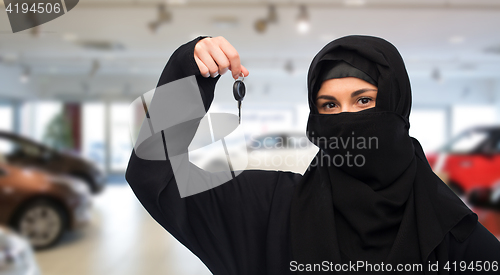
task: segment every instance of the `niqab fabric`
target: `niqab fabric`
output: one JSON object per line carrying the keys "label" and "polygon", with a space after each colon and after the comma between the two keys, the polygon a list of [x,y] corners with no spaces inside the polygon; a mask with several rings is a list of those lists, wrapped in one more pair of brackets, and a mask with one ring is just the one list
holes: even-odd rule
{"label": "niqab fabric", "polygon": [[356,77],[376,86],[377,86],[376,81],[372,79],[369,75],[343,61],[326,61],[321,63],[321,67],[319,70],[320,73],[316,82],[314,86],[313,95],[313,99],[317,94],[317,92],[321,86],[323,82],[330,79],[348,77]]}
{"label": "niqab fabric", "polygon": [[[310,113],[307,126],[307,136],[320,150],[304,175],[303,179],[295,189],[290,213],[292,249],[293,258],[300,264],[320,264],[324,261],[343,263],[362,261],[373,264],[407,264],[420,263],[426,266],[428,261],[446,262],[448,254],[447,245],[443,240],[450,231],[458,241],[465,240],[477,224],[477,216],[433,173],[417,140],[409,136],[409,117],[411,105],[411,91],[409,79],[402,59],[396,48],[384,39],[367,36],[347,36],[328,43],[314,58],[308,71],[308,88]],[[345,112],[337,114],[319,114],[315,105],[315,97],[318,88],[325,79],[325,68],[332,68],[330,64],[340,64],[344,63],[360,71],[377,84],[378,92],[375,107],[358,112]],[[363,79],[357,72],[345,74]],[[438,274],[446,274],[446,270],[441,268]]]}

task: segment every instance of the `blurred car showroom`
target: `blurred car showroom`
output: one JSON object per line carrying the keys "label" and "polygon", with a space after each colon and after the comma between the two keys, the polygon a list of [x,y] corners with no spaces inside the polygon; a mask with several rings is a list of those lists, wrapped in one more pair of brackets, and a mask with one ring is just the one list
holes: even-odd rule
{"label": "blurred car showroom", "polygon": [[[304,138],[308,114],[306,78],[309,65],[315,54],[331,40],[350,34],[364,34],[382,37],[395,44],[404,58],[412,85],[413,99],[410,134],[420,141],[434,171],[477,213],[482,224],[500,239],[500,32],[500,0],[160,0],[84,0],[63,15],[33,28],[13,33],[7,12],[0,13],[0,274],[101,275],[164,274],[187,275],[211,274],[202,262],[152,219],[133,194],[124,176],[133,145],[129,125],[136,115],[129,107],[133,101],[154,88],[169,57],[179,46],[201,35],[223,36],[238,50],[243,64],[251,73],[245,80],[247,93],[242,106],[241,124],[251,158],[249,169],[287,170],[303,173],[318,149]],[[233,79],[228,73],[219,79],[210,112],[239,114],[232,93]],[[189,159],[205,169],[216,169],[222,160],[203,154]],[[285,165],[273,157],[293,155],[298,162]],[[279,140],[288,140],[284,146],[272,146]],[[268,146],[255,148],[255,142]]]}

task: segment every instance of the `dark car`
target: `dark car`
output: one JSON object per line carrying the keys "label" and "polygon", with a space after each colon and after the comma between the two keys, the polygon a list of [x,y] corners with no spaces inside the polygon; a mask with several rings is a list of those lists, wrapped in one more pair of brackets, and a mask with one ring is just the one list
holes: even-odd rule
{"label": "dark car", "polygon": [[10,132],[0,131],[0,154],[3,154],[9,164],[39,168],[55,174],[63,174],[72,176],[80,179],[87,183],[92,193],[96,194],[101,192],[104,188],[105,180],[103,172],[94,164],[80,157],[61,152],[29,139]]}
{"label": "dark car", "polygon": [[10,226],[27,238],[36,249],[45,248],[55,245],[65,231],[82,227],[90,222],[91,195],[88,186],[81,180],[67,176],[56,176],[35,168],[20,167],[0,162],[0,224]]}

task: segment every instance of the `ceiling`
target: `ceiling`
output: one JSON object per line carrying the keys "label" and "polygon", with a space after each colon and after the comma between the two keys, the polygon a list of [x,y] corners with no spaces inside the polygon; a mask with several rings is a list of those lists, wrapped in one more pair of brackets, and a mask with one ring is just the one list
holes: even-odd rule
{"label": "ceiling", "polygon": [[[165,63],[176,48],[199,35],[224,36],[239,52],[243,63],[250,71],[249,84],[254,90],[269,94],[269,85],[283,89],[305,91],[305,76],[310,62],[316,53],[329,41],[350,34],[364,34],[382,37],[392,42],[400,51],[405,60],[412,82],[451,79],[459,81],[484,79],[495,81],[500,80],[500,1],[458,0],[453,1],[419,0],[382,1],[372,0],[328,1],[324,0],[302,1],[284,1],[233,0],[219,1],[197,0],[172,0],[166,2],[167,9],[172,13],[172,21],[163,24],[153,33],[147,26],[158,17],[157,7],[164,1],[140,0],[84,0],[66,15],[38,27],[36,35],[30,30],[12,34],[6,13],[0,13],[0,92],[0,97],[5,99],[24,98],[94,99],[135,97],[153,88]],[[267,17],[269,3],[275,4],[278,18],[277,23],[270,23],[264,33],[259,33],[254,29],[255,20]],[[310,31],[301,35],[295,27],[301,4],[306,6],[310,21]],[[29,74],[29,81],[23,84],[19,77],[24,74]],[[290,92],[290,98],[294,98],[293,93],[302,96],[302,91]],[[223,77],[220,81],[229,83],[232,79]]]}

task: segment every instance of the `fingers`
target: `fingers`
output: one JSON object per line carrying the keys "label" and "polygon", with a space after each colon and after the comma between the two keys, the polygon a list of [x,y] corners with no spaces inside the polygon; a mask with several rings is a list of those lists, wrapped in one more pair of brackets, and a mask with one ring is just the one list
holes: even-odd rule
{"label": "fingers", "polygon": [[247,77],[249,75],[249,71],[242,65],[241,66],[241,71],[239,75],[234,76],[232,77],[236,80],[238,78],[244,76],[242,77]]}
{"label": "fingers", "polygon": [[242,68],[239,55],[235,48],[225,39],[222,37],[220,37],[220,48],[224,53],[228,59],[230,64],[230,69],[232,73],[233,78],[236,80],[242,71]]}
{"label": "fingers", "polygon": [[[241,70],[240,74],[239,74],[235,76],[233,74],[233,78],[236,79],[239,77],[243,76],[246,77],[250,74],[249,73],[248,69],[246,69],[242,64],[241,66]],[[231,70],[231,66],[229,66],[229,70]]]}
{"label": "fingers", "polygon": [[198,42],[195,48],[194,55],[201,74],[205,77],[213,76],[214,77],[224,74],[229,70],[231,70],[233,78],[236,79],[242,74],[248,77],[249,72],[245,67],[241,65],[239,55],[235,48],[223,37],[219,36],[214,38],[206,38]]}
{"label": "fingers", "polygon": [[210,75],[210,73],[208,68],[196,55],[195,58],[196,64],[197,64],[200,71],[201,75],[205,77],[209,77]]}
{"label": "fingers", "polygon": [[[200,73],[205,77],[213,76],[214,78],[218,73],[218,66],[215,62],[208,50],[204,45],[206,44],[200,44],[198,48],[198,43],[195,48],[195,60],[198,59],[197,63],[200,70]],[[201,62],[203,66],[200,66],[199,62]]]}
{"label": "fingers", "polygon": [[224,68],[222,69],[223,70],[219,69],[219,73],[222,75],[224,75],[228,70],[229,72],[229,66]]}
{"label": "fingers", "polygon": [[230,63],[230,62],[222,50],[218,47],[215,47],[210,49],[210,53],[213,59],[216,63],[218,66],[218,73],[222,75],[223,74],[228,71],[228,70]]}

